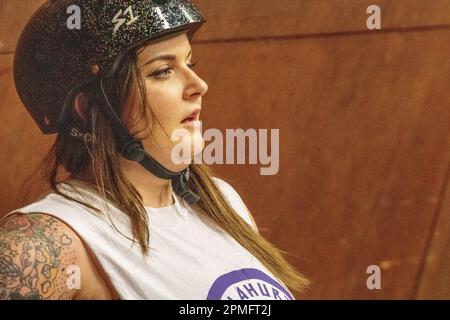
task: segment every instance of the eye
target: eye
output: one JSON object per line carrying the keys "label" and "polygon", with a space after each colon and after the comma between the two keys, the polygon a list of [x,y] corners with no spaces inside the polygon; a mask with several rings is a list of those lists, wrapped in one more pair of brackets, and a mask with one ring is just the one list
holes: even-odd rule
{"label": "eye", "polygon": [[163,69],[156,71],[152,74],[150,76],[157,78],[168,78],[166,77],[170,74],[168,73],[174,68],[166,68],[164,69]]}
{"label": "eye", "polygon": [[[170,67],[156,71],[153,73],[149,75],[149,77],[153,77],[159,79],[167,79],[169,75],[173,68],[171,67]],[[187,66],[193,71],[197,64],[196,62],[194,63],[188,63]]]}
{"label": "eye", "polygon": [[194,69],[196,67],[197,63],[198,62],[193,62],[195,63],[190,63],[186,65],[191,69]]}

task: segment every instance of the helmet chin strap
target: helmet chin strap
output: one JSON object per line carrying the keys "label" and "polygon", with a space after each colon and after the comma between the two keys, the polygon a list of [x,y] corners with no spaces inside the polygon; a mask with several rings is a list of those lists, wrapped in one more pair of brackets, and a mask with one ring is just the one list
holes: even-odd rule
{"label": "helmet chin strap", "polygon": [[109,109],[108,112],[111,116],[110,118],[113,122],[113,127],[117,137],[117,142],[123,157],[129,160],[137,162],[149,172],[162,179],[171,180],[175,194],[181,198],[189,204],[193,204],[198,202],[200,198],[199,196],[188,188],[187,182],[189,181],[190,175],[189,167],[180,172],[174,172],[167,169],[152,157],[145,152],[142,142],[130,136],[127,130],[117,115],[110,103],[103,86],[103,79],[100,79],[100,90],[104,98]]}

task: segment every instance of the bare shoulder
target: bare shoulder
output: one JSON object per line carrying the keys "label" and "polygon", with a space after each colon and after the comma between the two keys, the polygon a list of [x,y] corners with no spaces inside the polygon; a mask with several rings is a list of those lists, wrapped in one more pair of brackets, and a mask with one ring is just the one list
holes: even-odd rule
{"label": "bare shoulder", "polygon": [[92,266],[85,248],[81,240],[75,232],[64,223],[52,216],[40,213],[34,213],[24,214],[16,213],[0,221],[0,300],[31,300],[40,299],[44,300],[75,299],[81,292],[80,288],[84,282],[80,275],[93,274],[92,270],[89,270]]}

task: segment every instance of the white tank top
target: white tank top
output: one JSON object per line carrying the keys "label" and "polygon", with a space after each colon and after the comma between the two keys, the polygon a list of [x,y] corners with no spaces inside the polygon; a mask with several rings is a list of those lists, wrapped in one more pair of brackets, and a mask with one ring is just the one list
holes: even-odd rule
{"label": "white tank top", "polygon": [[[148,257],[143,255],[139,246],[125,237],[133,239],[128,219],[124,213],[95,194],[84,189],[76,192],[66,184],[58,184],[61,191],[102,210],[102,206],[109,206],[111,213],[109,220],[105,215],[97,214],[87,207],[65,198],[52,192],[39,200],[14,212],[29,213],[36,212],[49,214],[59,219],[71,227],[90,248],[101,265],[121,299],[232,300],[294,300],[292,293],[248,251],[229,235],[217,229],[199,215],[187,207],[173,194],[175,203],[167,207],[157,208],[146,207],[149,222],[150,248]],[[253,227],[251,220],[238,193],[226,182],[217,178],[213,179],[229,203],[246,222]]]}

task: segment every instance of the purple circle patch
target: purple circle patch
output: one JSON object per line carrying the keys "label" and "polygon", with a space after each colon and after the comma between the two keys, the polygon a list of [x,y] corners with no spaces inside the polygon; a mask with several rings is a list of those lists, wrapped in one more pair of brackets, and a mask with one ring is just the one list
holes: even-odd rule
{"label": "purple circle patch", "polygon": [[243,268],[245,269],[236,270],[223,275],[216,279],[209,291],[207,298],[207,300],[294,300],[294,298],[290,292],[278,282],[260,270],[252,268]]}

